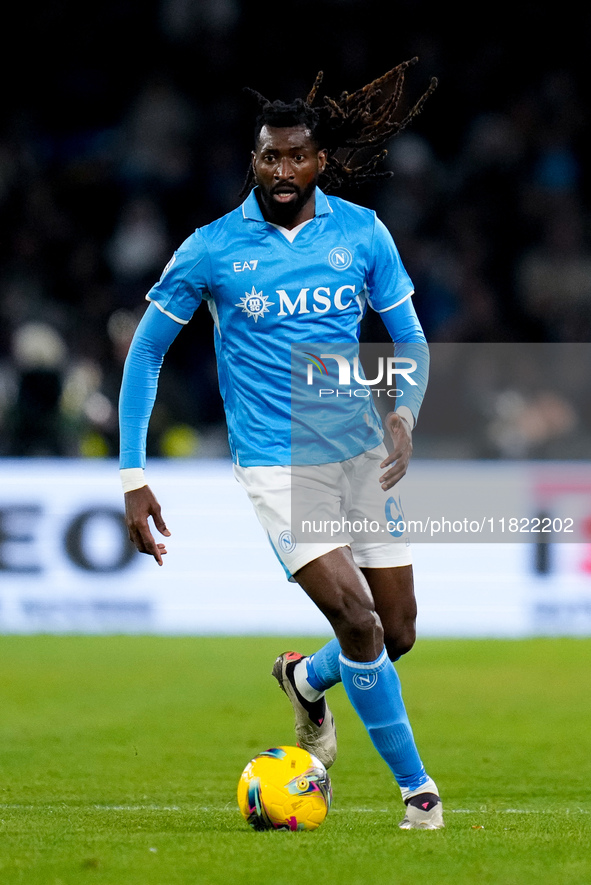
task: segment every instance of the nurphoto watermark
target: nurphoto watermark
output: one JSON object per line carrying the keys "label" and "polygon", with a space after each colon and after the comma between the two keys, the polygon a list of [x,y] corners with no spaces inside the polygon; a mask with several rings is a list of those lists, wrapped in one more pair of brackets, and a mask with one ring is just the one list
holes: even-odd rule
{"label": "nurphoto watermark", "polygon": [[[591,344],[561,345],[486,344],[476,345],[405,343],[309,342],[292,346],[292,532],[300,540],[375,543],[445,542],[528,543],[591,542]],[[405,407],[417,421],[412,436],[413,453],[406,476],[391,489],[381,489],[382,463],[392,445],[383,421],[387,414]]]}

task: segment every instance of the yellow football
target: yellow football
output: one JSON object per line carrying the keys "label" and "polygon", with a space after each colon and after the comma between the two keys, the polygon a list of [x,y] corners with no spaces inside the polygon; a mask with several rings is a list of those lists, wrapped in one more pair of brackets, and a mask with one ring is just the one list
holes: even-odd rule
{"label": "yellow football", "polygon": [[321,824],[329,811],[332,799],[332,787],[325,767],[315,756],[298,747],[280,746],[261,752],[248,763],[240,776],[237,793],[239,809],[245,820],[256,830],[314,830]]}

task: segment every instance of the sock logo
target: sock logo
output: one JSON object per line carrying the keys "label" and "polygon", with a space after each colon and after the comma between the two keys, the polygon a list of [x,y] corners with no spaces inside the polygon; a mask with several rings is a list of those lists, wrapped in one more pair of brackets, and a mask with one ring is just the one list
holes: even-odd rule
{"label": "sock logo", "polygon": [[356,688],[363,690],[368,690],[374,687],[378,681],[378,677],[377,673],[355,673],[352,679],[352,681]]}

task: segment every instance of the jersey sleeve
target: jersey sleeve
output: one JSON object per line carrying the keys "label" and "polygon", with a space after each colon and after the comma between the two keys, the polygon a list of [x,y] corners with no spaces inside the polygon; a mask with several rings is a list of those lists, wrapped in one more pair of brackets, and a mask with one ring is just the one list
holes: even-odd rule
{"label": "jersey sleeve", "polygon": [[412,417],[411,428],[416,424],[428,382],[429,366],[429,349],[411,297],[415,289],[404,267],[394,242],[387,228],[376,218],[373,256],[374,262],[369,284],[370,288],[369,297],[371,306],[379,312],[394,344],[394,352],[398,368],[397,385],[400,393],[395,410],[408,409]]}
{"label": "jersey sleeve", "polygon": [[196,230],[176,251],[164,269],[159,281],[146,295],[147,300],[155,303],[161,312],[183,325],[188,323],[204,296],[210,290],[210,263],[208,251],[201,230]]}
{"label": "jersey sleeve", "polygon": [[381,317],[394,343],[394,353],[400,373],[397,377],[397,386],[400,392],[396,407],[397,413],[402,408],[408,408],[412,416],[411,428],[416,424],[421,406],[427,388],[430,360],[429,349],[411,298],[406,298],[391,309],[382,312]]}
{"label": "jersey sleeve", "polygon": [[121,469],[145,467],[147,430],[157,392],[159,373],[165,355],[170,345],[181,330],[182,325],[166,316],[153,305],[149,306],[136,331],[125,362],[119,404],[120,442],[120,465]]}
{"label": "jersey sleeve", "polygon": [[393,239],[386,227],[376,216],[375,218],[370,265],[368,269],[368,298],[370,306],[375,310],[380,313],[394,308],[412,295],[414,290],[412,282],[403,264]]}

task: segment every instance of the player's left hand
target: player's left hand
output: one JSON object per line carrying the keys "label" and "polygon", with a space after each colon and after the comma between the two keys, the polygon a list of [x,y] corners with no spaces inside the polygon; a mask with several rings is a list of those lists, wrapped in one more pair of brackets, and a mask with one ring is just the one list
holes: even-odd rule
{"label": "player's left hand", "polygon": [[393,450],[380,465],[382,469],[389,468],[380,478],[381,488],[386,491],[395,485],[406,473],[413,450],[411,429],[407,421],[395,412],[389,412],[384,419],[385,426],[389,432],[393,443]]}

